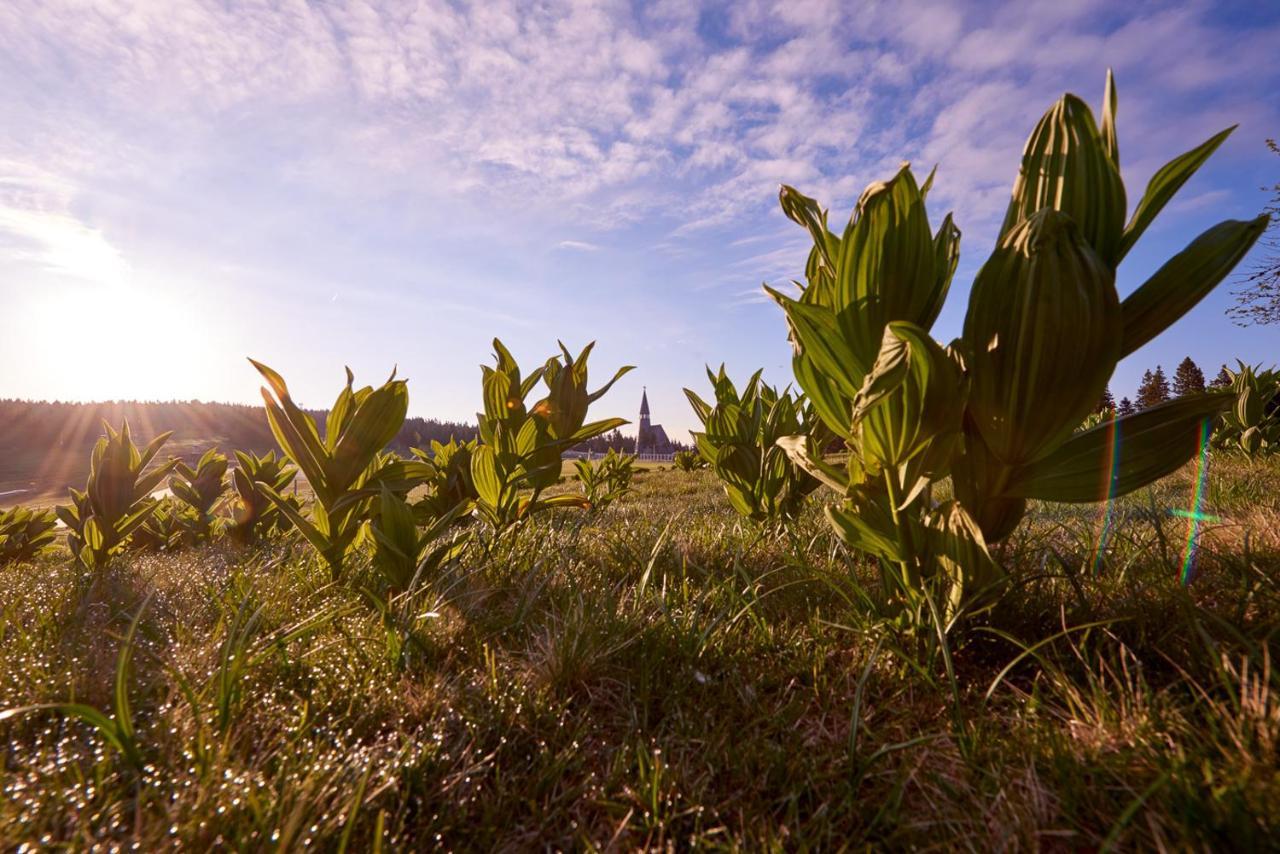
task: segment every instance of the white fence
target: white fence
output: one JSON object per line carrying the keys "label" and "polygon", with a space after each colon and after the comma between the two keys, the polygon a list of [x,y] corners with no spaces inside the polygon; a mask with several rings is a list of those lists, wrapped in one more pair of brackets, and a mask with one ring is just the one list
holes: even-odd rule
{"label": "white fence", "polygon": [[[577,459],[584,459],[590,461],[602,459],[605,455],[605,453],[585,451],[568,451],[563,454],[564,458]],[[638,461],[653,462],[672,462],[674,458],[674,453],[665,454],[649,453],[634,455]]]}

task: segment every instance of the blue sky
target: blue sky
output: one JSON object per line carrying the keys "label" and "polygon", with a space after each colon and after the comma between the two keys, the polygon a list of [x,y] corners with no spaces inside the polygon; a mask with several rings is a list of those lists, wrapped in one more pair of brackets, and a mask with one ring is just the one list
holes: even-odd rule
{"label": "blue sky", "polygon": [[[1280,6],[1268,3],[944,2],[522,3],[252,2],[6,0],[0,11],[0,397],[258,399],[249,354],[281,370],[305,404],[328,405],[349,363],[360,380],[380,381],[395,364],[409,379],[413,414],[468,419],[479,405],[479,368],[497,334],[530,366],[553,354],[557,337],[573,348],[598,339],[593,364],[601,382],[621,363],[638,365],[602,402],[599,414],[633,417],[642,386],[673,437],[693,425],[681,386],[704,387],[703,364],[725,362],[736,377],[763,366],[770,381],[789,381],[789,347],[781,311],[761,298],[761,282],[784,283],[803,271],[806,236],[777,210],[776,186],[785,181],[822,200],[842,223],[865,184],[889,177],[902,159],[939,173],[929,202],[934,225],[952,209],[964,234],[960,270],[934,334],[944,342],[958,334],[971,278],[991,248],[1027,132],[1052,100],[1068,89],[1099,105],[1106,66],[1118,75],[1121,161],[1132,206],[1159,165],[1231,123],[1241,127],[1129,255],[1119,275],[1122,295],[1198,233],[1222,219],[1255,216],[1278,169],[1263,140],[1280,135]],[[1211,376],[1224,360],[1275,361],[1280,329],[1234,327],[1223,313],[1232,300],[1228,285],[1118,369],[1113,391],[1131,395],[1144,368],[1193,356]]]}

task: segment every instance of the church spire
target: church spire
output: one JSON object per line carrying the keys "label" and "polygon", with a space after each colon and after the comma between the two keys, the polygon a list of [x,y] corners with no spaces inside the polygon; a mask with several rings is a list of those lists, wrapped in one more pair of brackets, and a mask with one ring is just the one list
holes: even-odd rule
{"label": "church spire", "polygon": [[646,416],[650,415],[650,411],[647,396],[647,387],[644,387],[642,391],[642,399],[640,407],[640,416]]}

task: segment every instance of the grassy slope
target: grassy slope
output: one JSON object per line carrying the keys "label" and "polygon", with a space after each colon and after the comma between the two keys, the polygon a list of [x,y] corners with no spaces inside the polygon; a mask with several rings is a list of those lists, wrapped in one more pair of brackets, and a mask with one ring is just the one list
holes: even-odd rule
{"label": "grassy slope", "polygon": [[[769,534],[733,517],[710,474],[646,471],[635,494],[592,520],[571,513],[542,521],[436,582],[418,608],[427,647],[400,670],[388,661],[382,625],[352,593],[333,584],[300,547],[241,554],[222,547],[126,562],[87,587],[61,558],[0,570],[0,708],[71,699],[109,709],[119,640],[148,593],[127,685],[145,768],[135,772],[86,725],[46,710],[5,719],[0,843],[138,841],[144,850],[180,843],[192,848],[314,844],[370,850],[373,841],[470,849],[703,844],[714,847],[887,846],[1078,850],[1113,840],[1127,846],[1266,847],[1280,829],[1280,686],[1266,655],[1280,621],[1280,469],[1219,465],[1212,471],[1208,510],[1222,517],[1206,534],[1189,596],[1177,582],[1186,523],[1165,513],[1190,499],[1188,473],[1120,502],[1108,557],[1094,579],[1090,551],[1099,523],[1097,508],[1041,508],[1004,552],[1024,582],[988,621],[1019,637],[1039,640],[1072,625],[1110,621],[1038,648],[984,695],[1019,648],[980,626],[953,640],[954,684],[937,650],[860,619],[849,567],[815,510],[788,535]],[[852,579],[871,580],[870,568],[855,563]],[[244,637],[227,665],[228,636]]]}

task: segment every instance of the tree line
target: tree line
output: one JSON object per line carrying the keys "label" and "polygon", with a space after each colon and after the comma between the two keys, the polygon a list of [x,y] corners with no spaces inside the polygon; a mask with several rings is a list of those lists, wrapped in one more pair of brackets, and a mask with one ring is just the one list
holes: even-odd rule
{"label": "tree line", "polygon": [[1108,387],[1099,402],[1098,411],[1103,412],[1113,411],[1122,416],[1180,397],[1203,392],[1208,388],[1221,388],[1230,385],[1230,376],[1225,363],[1212,382],[1206,383],[1205,375],[1199,366],[1188,356],[1181,361],[1175,371],[1172,384],[1159,364],[1153,370],[1149,369],[1144,372],[1134,401],[1125,395],[1117,403]]}
{"label": "tree line", "polygon": [[[173,431],[175,439],[204,440],[239,449],[265,450],[276,446],[262,406],[196,401],[139,401],[73,402],[0,399],[0,422],[5,428],[0,434],[0,451],[11,453],[49,449],[91,448],[101,434],[103,420],[117,426],[126,419],[140,438],[147,439],[167,431]],[[451,437],[463,440],[474,438],[478,432],[475,424],[411,417],[406,419],[391,448],[407,452],[410,446],[425,446],[433,440],[447,442]],[[322,420],[328,413],[323,410],[307,410],[312,417]]]}
{"label": "tree line", "polygon": [[[262,406],[194,401],[137,401],[73,402],[0,399],[0,481],[32,478],[53,483],[71,482],[81,477],[84,462],[103,431],[103,421],[118,427],[127,421],[136,436],[145,441],[172,430],[174,446],[183,443],[260,452],[277,447]],[[470,440],[477,436],[477,425],[417,417],[407,418],[390,448],[405,455],[411,447],[428,447],[431,441]],[[322,423],[328,411],[310,409],[307,413]]]}

